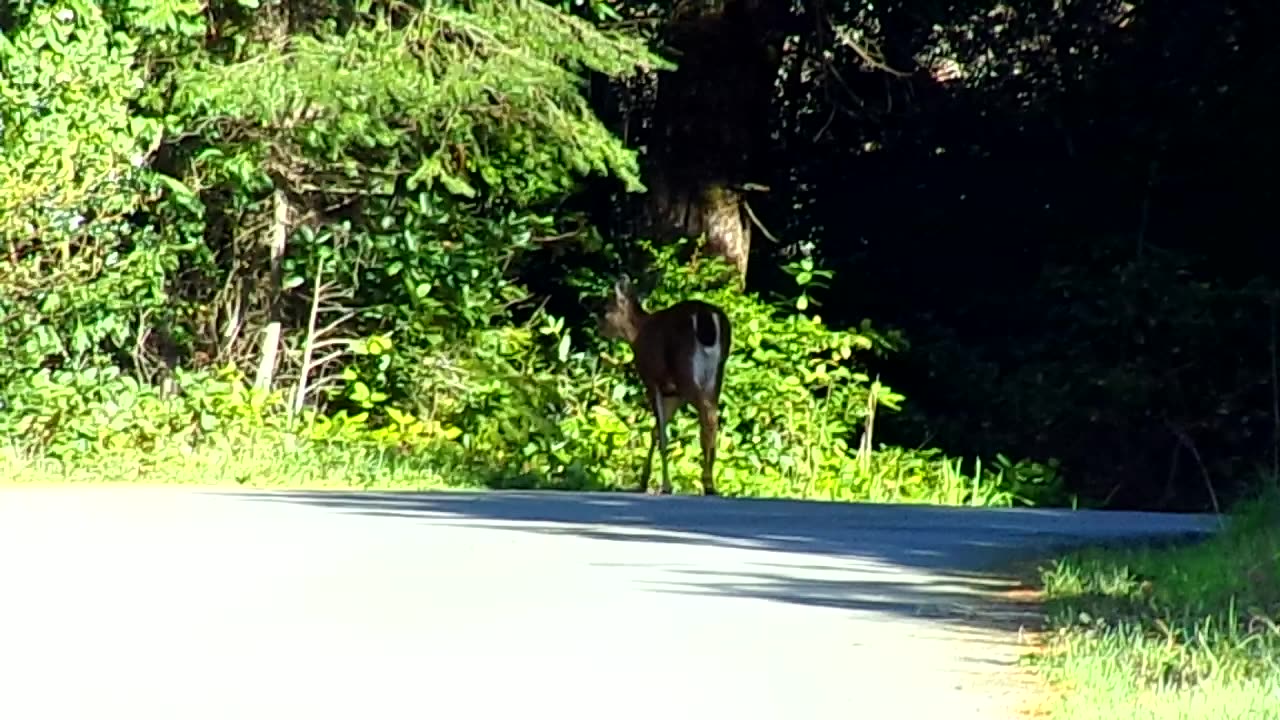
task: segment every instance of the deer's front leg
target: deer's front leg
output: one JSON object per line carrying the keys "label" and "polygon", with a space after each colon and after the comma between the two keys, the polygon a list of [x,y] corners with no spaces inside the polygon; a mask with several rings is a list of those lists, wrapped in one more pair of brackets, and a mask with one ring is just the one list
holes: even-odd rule
{"label": "deer's front leg", "polygon": [[655,418],[655,423],[651,435],[651,442],[642,473],[640,485],[638,491],[643,493],[648,492],[654,452],[661,445],[663,451],[664,473],[664,486],[666,477],[665,454],[666,447],[664,405],[660,393],[654,387],[646,387],[646,394],[650,408]]}

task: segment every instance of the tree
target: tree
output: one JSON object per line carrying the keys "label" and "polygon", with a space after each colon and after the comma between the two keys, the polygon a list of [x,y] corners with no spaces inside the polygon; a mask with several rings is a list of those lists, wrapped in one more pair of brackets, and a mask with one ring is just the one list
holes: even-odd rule
{"label": "tree", "polygon": [[[908,73],[889,67],[863,26],[870,25],[862,2],[828,4],[820,0],[789,4],[767,0],[679,0],[669,3],[624,2],[619,9],[629,25],[649,26],[651,42],[676,64],[676,69],[658,72],[626,87],[596,85],[596,108],[635,147],[643,149],[642,175],[647,191],[639,200],[612,193],[600,214],[611,214],[622,233],[667,242],[679,237],[706,236],[705,251],[727,259],[742,277],[746,274],[754,229],[766,232],[747,201],[763,190],[774,207],[789,207],[796,184],[787,136],[807,133],[811,143],[831,112],[863,116],[876,111],[862,95],[884,91],[886,79],[907,78]],[[776,193],[769,188],[775,183],[784,189]]]}
{"label": "tree", "polygon": [[649,157],[644,177],[649,191],[645,208],[647,225],[659,237],[707,235],[707,250],[728,260],[745,276],[750,248],[751,228],[742,204],[744,186],[759,182],[760,163],[766,152],[776,76],[779,68],[781,35],[777,31],[781,4],[765,0],[683,0],[675,4],[664,37],[679,64],[675,71],[661,74],[658,84]]}

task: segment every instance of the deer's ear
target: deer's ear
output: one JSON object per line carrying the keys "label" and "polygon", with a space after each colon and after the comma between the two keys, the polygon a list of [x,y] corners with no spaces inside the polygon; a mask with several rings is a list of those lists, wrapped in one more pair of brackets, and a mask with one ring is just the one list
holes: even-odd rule
{"label": "deer's ear", "polygon": [[616,282],[614,288],[615,294],[617,298],[622,299],[629,297],[631,290],[631,285],[629,277],[624,273]]}
{"label": "deer's ear", "polygon": [[642,275],[640,283],[632,289],[636,298],[642,302],[647,299],[657,286],[660,278],[652,273],[647,273]]}

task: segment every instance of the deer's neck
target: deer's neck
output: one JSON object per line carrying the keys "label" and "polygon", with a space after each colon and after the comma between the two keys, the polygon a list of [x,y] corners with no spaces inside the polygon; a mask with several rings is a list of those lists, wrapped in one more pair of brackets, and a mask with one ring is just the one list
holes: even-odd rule
{"label": "deer's neck", "polygon": [[650,315],[637,307],[622,328],[624,338],[631,346],[635,345],[643,329],[650,319]]}

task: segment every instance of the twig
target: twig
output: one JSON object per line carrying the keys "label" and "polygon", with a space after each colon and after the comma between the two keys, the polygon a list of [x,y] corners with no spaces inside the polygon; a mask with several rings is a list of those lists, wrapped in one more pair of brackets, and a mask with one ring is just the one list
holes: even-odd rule
{"label": "twig", "polygon": [[311,361],[309,369],[314,369],[322,367],[348,354],[348,350],[336,350]]}
{"label": "twig", "polygon": [[1209,474],[1200,454],[1189,436],[1166,419],[1165,424],[1178,440],[1180,444],[1189,451],[1200,470],[1213,507],[1214,513],[1218,518],[1220,525],[1224,522],[1221,517],[1221,508]]}
{"label": "twig", "polygon": [[758,218],[752,209],[748,201],[743,196],[742,204],[750,219],[765,236],[768,239],[776,244],[780,244],[780,240],[771,234],[768,230]]}
{"label": "twig", "polygon": [[1119,491],[1124,487],[1126,483],[1122,481],[1113,487],[1109,493],[1104,497],[1101,503],[1101,507],[1105,507],[1109,505],[1112,500]]}
{"label": "twig", "polygon": [[[311,346],[313,353],[323,348],[341,345],[345,347],[350,345],[351,341],[346,338],[331,338],[329,339],[321,340],[314,342]],[[317,331],[316,335],[320,337],[323,333]]]}
{"label": "twig", "polygon": [[324,326],[317,331],[317,335],[321,336],[326,335],[357,315],[356,311],[345,311],[340,317]]}
{"label": "twig", "polygon": [[850,49],[872,69],[879,70],[898,77],[910,77],[911,73],[900,71],[889,66],[882,60],[875,59],[869,50],[848,36],[848,33],[832,24],[830,26],[834,36],[843,44]]}
{"label": "twig", "polygon": [[1276,302],[1274,296],[1269,303],[1269,312],[1270,316],[1269,331],[1271,381],[1272,399],[1273,427],[1272,468],[1272,482],[1280,485],[1280,374],[1277,361],[1277,334],[1276,327],[1277,319]]}
{"label": "twig", "polygon": [[834,106],[830,111],[826,120],[812,139],[812,142],[817,142],[825,134],[835,117],[836,111]]}
{"label": "twig", "polygon": [[313,284],[312,301],[308,316],[308,322],[307,333],[304,340],[301,363],[290,408],[290,414],[291,418],[297,415],[301,410],[304,404],[308,389],[309,374],[312,368],[312,359],[317,338],[316,329],[319,312],[324,265],[324,259],[320,258],[317,263],[316,275]]}

